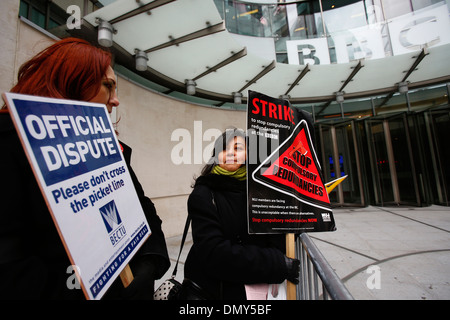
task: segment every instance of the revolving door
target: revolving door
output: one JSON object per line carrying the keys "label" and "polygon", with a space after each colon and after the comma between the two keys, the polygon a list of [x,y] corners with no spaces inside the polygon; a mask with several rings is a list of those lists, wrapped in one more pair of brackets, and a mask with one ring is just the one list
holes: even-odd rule
{"label": "revolving door", "polygon": [[362,191],[362,185],[361,166],[358,145],[356,138],[356,132],[355,121],[351,120],[338,123],[326,124],[318,124],[318,130],[321,142],[320,146],[321,162],[323,165],[323,171],[325,182],[332,181],[347,174],[347,178],[334,189],[329,195],[332,206],[365,206],[364,194]]}
{"label": "revolving door", "polygon": [[419,184],[415,161],[414,153],[420,152],[418,146],[413,146],[408,122],[407,113],[381,118],[372,118],[365,121],[365,127],[367,135],[367,140],[374,195],[374,201],[376,205],[421,205],[421,198],[419,192]]}

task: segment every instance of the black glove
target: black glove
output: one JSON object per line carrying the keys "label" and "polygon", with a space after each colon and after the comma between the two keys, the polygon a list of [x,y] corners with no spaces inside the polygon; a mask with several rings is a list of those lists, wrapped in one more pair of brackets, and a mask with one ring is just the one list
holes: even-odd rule
{"label": "black glove", "polygon": [[292,259],[285,256],[286,265],[288,270],[287,280],[294,284],[298,284],[299,282],[300,265],[300,261],[297,259]]}
{"label": "black glove", "polygon": [[136,257],[131,261],[130,265],[134,278],[128,287],[124,288],[121,294],[122,298],[127,299],[143,299],[152,300],[154,292],[154,282],[156,267],[151,255],[145,255]]}

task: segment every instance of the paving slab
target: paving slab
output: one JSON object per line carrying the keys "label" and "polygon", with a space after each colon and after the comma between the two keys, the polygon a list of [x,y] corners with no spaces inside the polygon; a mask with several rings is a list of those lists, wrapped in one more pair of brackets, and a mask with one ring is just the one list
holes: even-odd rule
{"label": "paving slab", "polygon": [[[340,208],[332,209],[338,230],[332,232],[310,233],[311,238],[356,300],[450,300],[450,207],[432,205],[428,207],[378,207],[370,206],[362,208]],[[182,235],[166,239],[172,266],[163,278],[156,282],[155,287],[171,276],[179,251]],[[179,282],[183,277],[183,265],[193,240],[189,233],[180,259],[177,276]]]}

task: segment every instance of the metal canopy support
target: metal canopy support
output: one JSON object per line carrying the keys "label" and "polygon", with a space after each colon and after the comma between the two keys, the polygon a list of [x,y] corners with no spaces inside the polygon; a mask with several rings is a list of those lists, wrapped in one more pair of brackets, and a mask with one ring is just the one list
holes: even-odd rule
{"label": "metal canopy support", "polygon": [[210,73],[214,72],[223,67],[247,55],[247,50],[245,46],[244,49],[236,53],[235,53],[230,57],[226,59],[214,66],[210,68],[206,71],[199,75],[193,78],[194,81],[203,77],[209,74]]}
{"label": "metal canopy support", "polygon": [[[343,90],[350,81],[352,81],[355,76],[364,66],[364,60],[361,59],[355,67],[353,67],[353,70],[349,76],[344,82],[340,89],[336,92],[342,92]],[[325,103],[317,114],[318,115],[319,115],[330,105],[333,100],[330,99],[330,100]]]}
{"label": "metal canopy support", "polygon": [[286,91],[285,95],[288,95],[289,93],[299,82],[306,74],[306,73],[310,71],[309,64],[307,64],[305,68],[302,70],[300,74],[296,79],[291,85],[287,91]]}
{"label": "metal canopy support", "polygon": [[149,3],[129,12],[122,15],[108,22],[112,24],[128,19],[145,12],[149,12],[151,10],[169,3],[174,1],[176,0],[156,0],[154,1]]}
{"label": "metal canopy support", "polygon": [[148,53],[165,48],[175,45],[179,45],[181,43],[193,40],[219,32],[226,30],[225,27],[224,21],[212,26],[209,26],[204,29],[199,30],[190,34],[186,35],[176,39],[171,39],[171,40],[167,42],[152,48],[145,50],[146,53]]}
{"label": "metal canopy support", "polygon": [[[256,76],[251,80],[247,82],[248,83],[244,86],[238,91],[236,91],[236,93],[240,93],[247,88],[253,84],[269,72],[276,67],[276,62],[274,59],[266,68],[265,66],[263,71],[262,71]],[[224,104],[225,104],[225,101],[224,101],[220,103],[215,105],[215,106],[220,107]]]}
{"label": "metal canopy support", "polygon": [[318,115],[319,115],[331,104],[332,100],[330,100],[326,102],[322,107],[317,114]]}
{"label": "metal canopy support", "polygon": [[427,48],[423,48],[420,53],[416,58],[416,59],[411,67],[406,73],[404,77],[401,81],[401,82],[405,82],[412,72],[415,71],[417,67],[420,63],[425,57],[425,56],[429,54],[426,49]]}
{"label": "metal canopy support", "polygon": [[258,80],[264,76],[276,67],[276,61],[274,60],[266,67],[265,67],[263,71],[262,71],[256,76],[251,80],[243,87],[238,91],[236,92],[241,92],[253,84]]}
{"label": "metal canopy support", "polygon": [[[423,48],[418,56],[413,58],[416,58],[413,64],[406,73],[402,80],[399,82],[405,82],[407,79],[411,74],[411,73],[415,71],[417,67],[424,58],[429,54],[426,49],[427,48]],[[390,92],[385,98],[377,107],[381,107],[387,103],[393,96],[397,91],[397,87],[396,89]]]}
{"label": "metal canopy support", "polygon": [[391,92],[384,98],[384,100],[376,107],[381,107],[387,103],[392,97],[396,91],[395,90]]}
{"label": "metal canopy support", "polygon": [[355,67],[350,75],[345,81],[341,87],[338,91],[339,92],[343,91],[343,90],[345,87],[354,77],[360,70],[364,65],[364,60],[359,60],[359,61],[356,67]]}

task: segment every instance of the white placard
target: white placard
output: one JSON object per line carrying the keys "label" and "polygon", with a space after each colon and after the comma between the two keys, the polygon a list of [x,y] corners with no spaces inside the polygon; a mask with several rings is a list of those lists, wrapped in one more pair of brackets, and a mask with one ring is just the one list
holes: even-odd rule
{"label": "white placard", "polygon": [[123,156],[105,105],[59,99],[46,98],[9,93],[3,95],[34,173],[72,264],[77,265],[78,278],[87,299],[100,299],[151,233]]}

